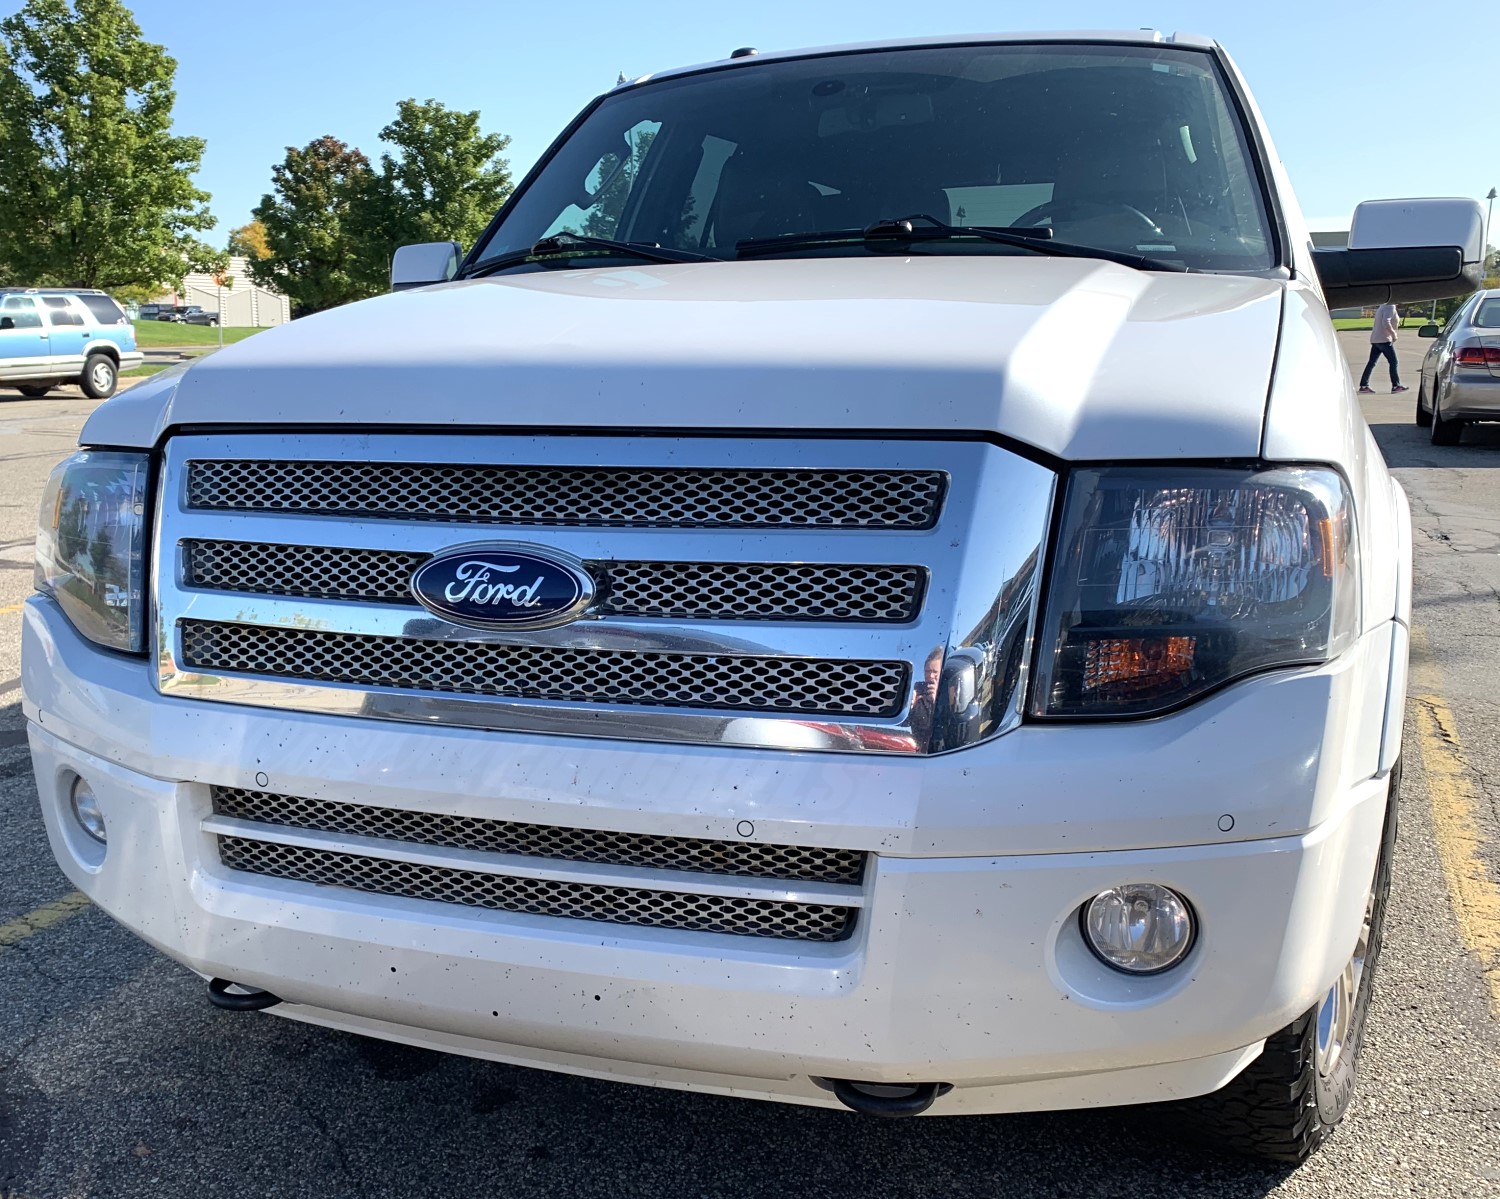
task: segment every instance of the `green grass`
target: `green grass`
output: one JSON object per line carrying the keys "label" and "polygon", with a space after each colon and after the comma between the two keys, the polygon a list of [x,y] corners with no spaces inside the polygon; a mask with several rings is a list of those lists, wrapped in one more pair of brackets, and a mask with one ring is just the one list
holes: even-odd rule
{"label": "green grass", "polygon": [[[144,348],[175,346],[218,346],[220,330],[211,327],[183,324],[175,322],[142,321],[134,323],[138,346]],[[226,328],[222,331],[224,344],[237,342],[264,330],[256,328]]]}
{"label": "green grass", "polygon": [[120,372],[120,378],[143,377],[153,375],[170,367],[170,363],[151,363]]}
{"label": "green grass", "polygon": [[[1373,326],[1373,319],[1363,318],[1333,318],[1333,324],[1336,330],[1371,330]],[[1428,318],[1424,316],[1404,316],[1401,321],[1401,328],[1417,328],[1428,323]]]}

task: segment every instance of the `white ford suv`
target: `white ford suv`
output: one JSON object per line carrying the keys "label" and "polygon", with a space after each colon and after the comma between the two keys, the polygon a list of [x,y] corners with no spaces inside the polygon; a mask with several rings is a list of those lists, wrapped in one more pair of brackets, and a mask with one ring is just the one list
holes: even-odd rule
{"label": "white ford suv", "polygon": [[410,246],[395,258],[392,294],[269,332],[103,404],[49,484],[24,630],[24,707],[45,819],[62,869],[103,910],[206,979],[214,1002],[502,1062],[897,1117],[1169,1101],[1225,1147],[1299,1161],[1340,1121],[1353,1083],[1389,878],[1411,603],[1409,516],[1353,398],[1326,306],[1464,293],[1478,269],[1479,208],[1466,200],[1362,205],[1347,249],[1315,252],[1258,114],[1229,58],[1211,41],[1133,33],[936,40],[733,58],[624,84],[588,106],[527,178],[475,247]]}

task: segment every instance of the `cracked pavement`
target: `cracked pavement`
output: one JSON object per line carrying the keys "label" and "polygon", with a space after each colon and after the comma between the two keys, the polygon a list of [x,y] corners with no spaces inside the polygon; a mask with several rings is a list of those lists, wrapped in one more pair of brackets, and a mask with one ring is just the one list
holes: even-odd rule
{"label": "cracked pavement", "polygon": [[[1461,939],[1436,848],[1428,781],[1417,755],[1409,754],[1396,875],[1385,950],[1355,1110],[1328,1148],[1296,1173],[1212,1157],[1176,1144],[1159,1114],[1146,1110],[880,1122],[848,1115],[593,1081],[449,1057],[263,1016],[224,1014],[206,1004],[201,982],[90,908],[58,920],[0,951],[0,1195],[7,1199],[144,1196],[183,1199],[228,1192],[281,1197],[490,1195],[525,1196],[994,1196],[1141,1197],[1500,1196],[1500,1038],[1477,960]],[[1500,425],[1468,434],[1462,448],[1437,449],[1411,424],[1412,393],[1365,403],[1382,448],[1412,497],[1416,536],[1416,617],[1424,658],[1456,723],[1479,805],[1477,850],[1493,877],[1500,843],[1497,658],[1500,612]],[[92,402],[64,397],[23,402],[0,390],[0,828],[0,927],[71,891],[53,862],[37,811],[20,726],[15,606],[28,593],[35,503],[48,466],[67,452]],[[1413,375],[1419,343],[1402,337],[1403,363]]]}

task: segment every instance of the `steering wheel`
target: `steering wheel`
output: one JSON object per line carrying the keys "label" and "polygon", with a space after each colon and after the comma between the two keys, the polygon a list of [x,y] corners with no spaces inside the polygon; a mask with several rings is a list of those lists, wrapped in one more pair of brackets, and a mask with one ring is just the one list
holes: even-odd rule
{"label": "steering wheel", "polygon": [[1091,210],[1093,215],[1106,215],[1127,214],[1144,227],[1142,231],[1157,237],[1164,236],[1164,232],[1152,218],[1137,208],[1122,201],[1109,201],[1082,199],[1068,200],[1051,200],[1035,207],[1011,222],[1013,226],[1022,227],[1033,226],[1050,219],[1055,226],[1059,216],[1078,214],[1074,219],[1088,219]]}

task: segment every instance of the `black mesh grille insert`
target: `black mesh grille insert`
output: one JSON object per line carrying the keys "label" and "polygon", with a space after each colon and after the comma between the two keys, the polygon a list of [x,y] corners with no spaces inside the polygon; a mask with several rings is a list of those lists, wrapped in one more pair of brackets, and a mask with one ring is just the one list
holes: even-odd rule
{"label": "black mesh grille insert", "polygon": [[728,875],[857,884],[861,877],[865,854],[854,850],[733,842],[534,824],[337,802],[238,788],[212,787],[214,811],[222,815],[278,826],[374,837],[418,844],[572,861]]}
{"label": "black mesh grille insert", "polygon": [[[909,621],[918,614],[925,575],[920,567],[899,565],[599,561],[585,563],[601,594],[592,611],[607,615],[688,619],[809,620],[878,623]],[[196,587],[239,592],[415,604],[409,588],[410,576],[429,555],[419,553],[232,541],[190,540],[183,547],[187,583]]]}
{"label": "black mesh grille insert", "polygon": [[908,672],[906,662],[865,661],[581,649],[493,644],[479,641],[437,641],[185,620],[180,623],[183,665],[189,668],[463,694],[584,702],[877,716],[894,716],[904,706]]}
{"label": "black mesh grille insert", "polygon": [[833,905],[680,893],[548,879],[523,878],[260,841],[234,836],[219,836],[221,862],[231,869],[292,880],[512,912],[758,937],[818,942],[839,941],[852,931],[856,909]]}
{"label": "black mesh grille insert", "polygon": [[940,471],[558,467],[238,460],[197,460],[189,462],[187,495],[190,508],[293,511],[500,524],[671,527],[759,527],[928,528],[937,520],[945,483]]}

